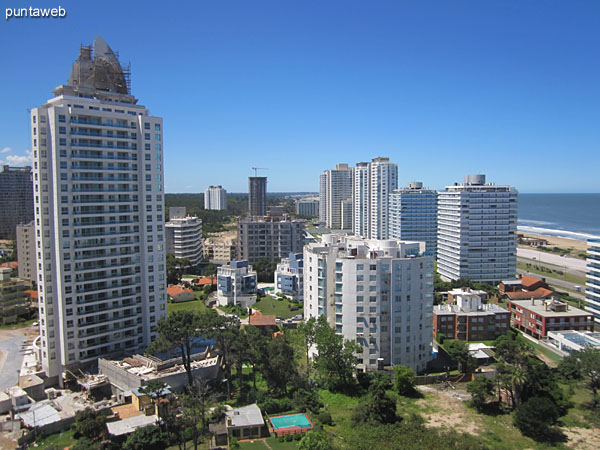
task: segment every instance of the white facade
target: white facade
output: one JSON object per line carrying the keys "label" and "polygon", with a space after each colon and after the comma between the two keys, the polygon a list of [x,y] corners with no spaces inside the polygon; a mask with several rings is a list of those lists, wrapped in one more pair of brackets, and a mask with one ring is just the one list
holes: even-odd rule
{"label": "white facade", "polygon": [[597,325],[600,325],[600,239],[590,239],[589,243],[587,259],[587,270],[586,293],[586,297],[585,301],[586,309],[594,315],[594,320]]}
{"label": "white facade", "polygon": [[[129,93],[123,72],[113,52],[100,37],[94,43],[94,57],[90,47],[83,47],[67,85],[60,86],[53,92],[55,96],[42,106],[31,110],[32,145],[34,168],[35,224],[37,244],[41,361],[46,374],[61,381],[65,369],[95,363],[99,357],[142,350],[156,337],[156,323],[166,316],[163,190],[163,119],[154,116]],[[107,80],[93,77],[104,70],[108,75]]]}
{"label": "white facade", "polygon": [[438,271],[443,278],[451,280],[468,277],[474,281],[496,283],[504,279],[514,279],[516,274],[517,191],[508,186],[498,186],[485,182],[485,175],[466,175],[464,183],[446,187],[445,191],[438,192],[438,245],[437,249]]}
{"label": "white facade", "polygon": [[204,201],[204,209],[211,210],[227,210],[226,194],[226,190],[220,186],[210,186],[205,190]]}
{"label": "white facade", "polygon": [[398,185],[398,169],[397,164],[389,162],[389,158],[379,157],[368,163],[359,163],[355,169],[353,189],[354,224],[354,234],[373,239],[387,239],[389,235],[389,195]]}
{"label": "white facade", "polygon": [[197,266],[201,262],[203,254],[202,251],[202,220],[196,217],[187,216],[180,218],[173,218],[165,225],[166,243],[166,252],[172,254],[177,258],[185,259],[189,260],[191,266]]}
{"label": "white facade", "polygon": [[433,258],[423,255],[425,244],[416,242],[402,242],[395,240],[372,240],[355,237],[324,235],[321,242],[307,245],[304,251],[304,320],[324,315],[332,327],[346,339],[355,341],[363,347],[363,353],[358,355],[362,362],[358,367],[369,370],[384,366],[400,364],[406,365],[417,371],[424,369],[431,356],[433,295]]}
{"label": "white facade", "polygon": [[353,169],[346,164],[337,164],[335,169],[331,170],[327,170],[320,175],[320,197],[319,212],[320,222],[330,229],[343,229],[343,226],[350,227],[345,229],[351,230],[351,224],[349,224],[343,219],[342,202],[352,199],[353,173]]}
{"label": "white facade", "polygon": [[217,270],[217,286],[218,304],[221,306],[236,305],[240,305],[246,308],[256,303],[257,295],[257,273],[247,261],[232,261],[226,266],[220,266]]}
{"label": "white facade", "polygon": [[283,258],[278,265],[274,274],[275,285],[274,290],[275,294],[279,293],[287,296],[296,301],[302,301],[304,295],[303,284],[303,253],[291,253],[288,258]]}

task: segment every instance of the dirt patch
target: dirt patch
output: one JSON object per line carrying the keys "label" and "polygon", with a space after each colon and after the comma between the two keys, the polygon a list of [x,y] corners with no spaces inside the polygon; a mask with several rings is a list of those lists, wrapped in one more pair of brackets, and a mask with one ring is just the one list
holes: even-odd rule
{"label": "dirt patch", "polygon": [[446,389],[440,389],[428,386],[420,386],[419,388],[422,392],[427,394],[428,398],[418,400],[417,403],[423,410],[422,416],[426,421],[426,426],[432,428],[442,427],[474,435],[478,435],[483,431],[484,427],[473,412],[469,411],[464,402],[470,400],[470,395],[464,390],[448,388]]}
{"label": "dirt patch", "polygon": [[591,429],[575,427],[570,428],[562,428],[562,430],[568,438],[567,447],[574,448],[580,450],[595,450],[600,448],[600,429]]}

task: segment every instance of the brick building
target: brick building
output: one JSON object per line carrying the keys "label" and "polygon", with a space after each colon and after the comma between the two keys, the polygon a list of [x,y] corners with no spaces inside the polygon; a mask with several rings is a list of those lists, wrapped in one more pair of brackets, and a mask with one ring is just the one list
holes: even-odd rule
{"label": "brick building", "polygon": [[554,299],[550,300],[532,300],[517,300],[509,302],[509,310],[511,314],[511,322],[512,326],[538,339],[542,338],[547,336],[548,331],[572,330],[585,331],[583,330],[594,331],[594,320],[592,314],[583,310],[569,306],[568,303],[561,302]]}
{"label": "brick building", "polygon": [[495,304],[484,304],[480,296],[470,291],[464,291],[464,293],[453,293],[453,304],[441,305],[434,306],[433,313],[433,334],[443,333],[446,337],[465,341],[492,340],[503,334],[509,329],[510,315],[508,311]]}

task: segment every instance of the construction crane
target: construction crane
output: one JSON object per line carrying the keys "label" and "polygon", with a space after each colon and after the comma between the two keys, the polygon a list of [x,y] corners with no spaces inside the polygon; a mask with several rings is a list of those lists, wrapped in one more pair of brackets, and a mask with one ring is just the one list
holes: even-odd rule
{"label": "construction crane", "polygon": [[262,168],[252,167],[252,170],[256,171],[255,172],[255,177],[257,177],[257,171],[260,170],[268,170],[268,168]]}

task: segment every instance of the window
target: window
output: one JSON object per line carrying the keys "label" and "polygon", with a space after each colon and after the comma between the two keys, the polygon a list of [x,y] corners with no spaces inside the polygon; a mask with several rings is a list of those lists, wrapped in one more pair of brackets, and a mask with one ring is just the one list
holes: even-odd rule
{"label": "window", "polygon": [[161,139],[161,135],[158,133],[155,134],[155,139],[158,141],[162,140]]}
{"label": "window", "polygon": [[145,133],[144,135],[144,139],[146,140],[150,140],[150,133]]}
{"label": "window", "polygon": [[146,130],[150,130],[150,123],[144,123],[144,129]]}
{"label": "window", "polygon": [[148,143],[145,144],[145,149],[146,151],[150,151],[151,149],[150,144]]}
{"label": "window", "polygon": [[151,161],[151,155],[149,154],[145,154],[145,160],[147,161]]}
{"label": "window", "polygon": [[356,269],[359,270],[364,270],[364,265],[362,264],[357,264]]}
{"label": "window", "polygon": [[162,148],[161,149],[161,144],[156,144],[155,147],[156,151],[159,152],[160,152]]}
{"label": "window", "polygon": [[155,128],[153,128],[157,131],[160,131],[160,124],[156,123],[155,126]]}

